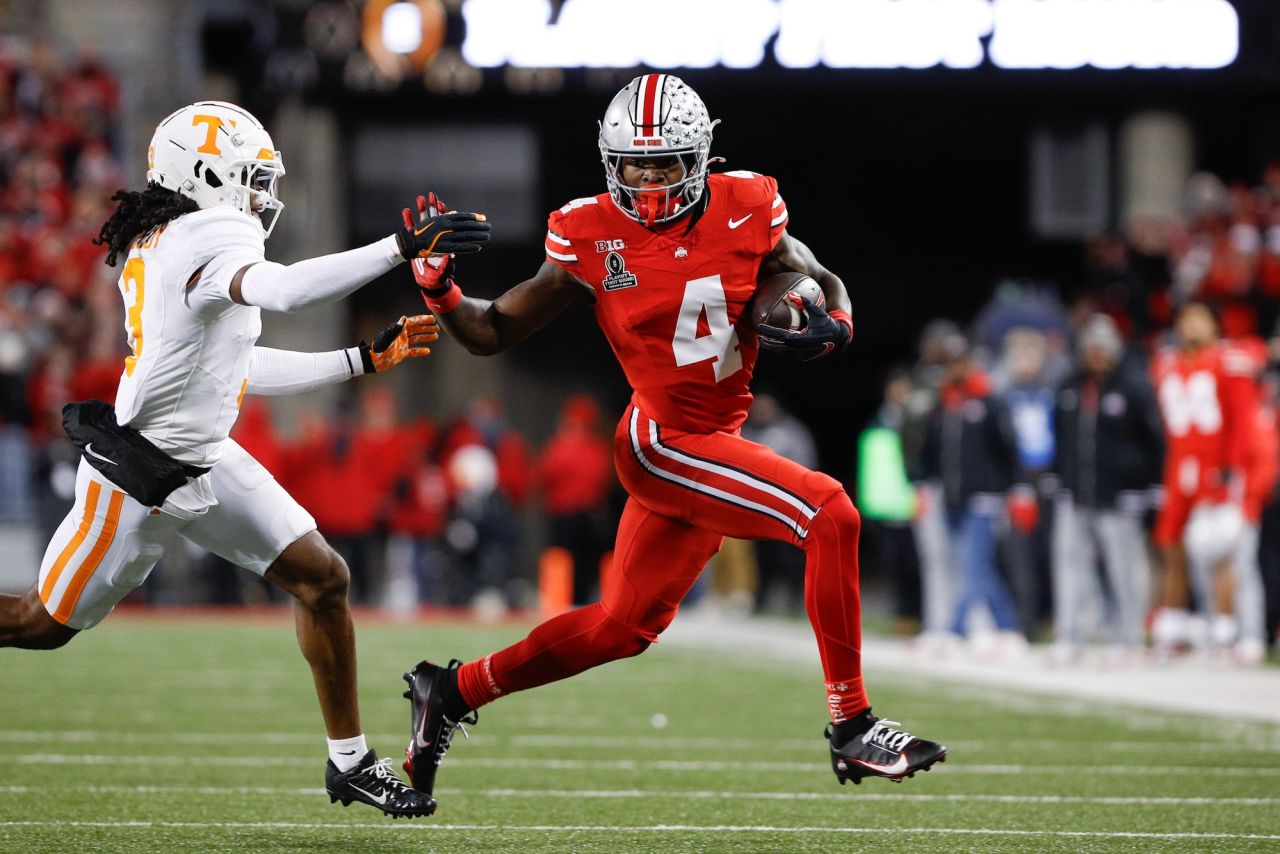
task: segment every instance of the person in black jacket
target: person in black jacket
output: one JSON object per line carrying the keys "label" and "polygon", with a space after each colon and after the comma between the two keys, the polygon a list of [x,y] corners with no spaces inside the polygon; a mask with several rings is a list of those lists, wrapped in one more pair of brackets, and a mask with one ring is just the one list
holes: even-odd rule
{"label": "person in black jacket", "polygon": [[965,345],[955,348],[946,366],[946,378],[939,390],[939,402],[929,417],[922,457],[924,478],[941,482],[942,502],[948,528],[952,558],[960,569],[960,594],[953,613],[951,631],[958,635],[965,635],[970,612],[976,605],[985,604],[993,616],[1002,644],[1014,648],[1024,646],[1015,605],[996,564],[996,537],[1005,518],[1024,531],[1036,525],[1037,509],[1034,494],[1022,470],[1008,409],[991,391],[989,379],[975,365]]}
{"label": "person in black jacket", "polygon": [[1086,635],[1086,618],[1101,602],[1096,566],[1099,553],[1106,576],[1111,608],[1109,630],[1116,654],[1132,654],[1142,649],[1151,572],[1142,521],[1162,472],[1164,436],[1158,405],[1147,372],[1124,364],[1124,343],[1112,319],[1100,314],[1089,318],[1079,336],[1079,368],[1059,389],[1055,416],[1056,448],[1054,469],[1060,479],[1060,493],[1056,501],[1053,545],[1054,621],[1054,659],[1063,664],[1076,658]]}

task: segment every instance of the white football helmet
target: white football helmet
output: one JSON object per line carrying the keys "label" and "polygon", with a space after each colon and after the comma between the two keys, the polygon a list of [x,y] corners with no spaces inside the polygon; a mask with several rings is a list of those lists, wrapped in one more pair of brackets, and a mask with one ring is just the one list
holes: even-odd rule
{"label": "white football helmet", "polygon": [[[666,74],[647,74],[634,79],[613,98],[600,125],[599,147],[605,168],[607,185],[614,202],[628,216],[647,225],[669,222],[690,211],[702,196],[706,186],[713,128],[719,122],[711,120],[702,99],[678,77]],[[669,185],[633,188],[621,181],[621,165],[624,157],[677,156],[684,170],[681,180]]]}
{"label": "white football helmet", "polygon": [[286,173],[281,156],[264,127],[252,114],[233,104],[217,101],[201,101],[175,111],[158,125],[149,146],[147,180],[191,198],[203,209],[218,206],[230,206],[262,219],[270,212],[269,222],[263,219],[265,234],[270,235],[284,206],[277,196],[277,182]]}

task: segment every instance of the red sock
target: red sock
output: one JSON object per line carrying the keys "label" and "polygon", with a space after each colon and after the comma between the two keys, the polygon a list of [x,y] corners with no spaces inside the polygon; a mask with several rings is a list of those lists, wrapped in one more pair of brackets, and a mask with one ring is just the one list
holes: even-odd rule
{"label": "red sock", "polygon": [[817,640],[825,678],[826,699],[833,722],[839,723],[855,716],[869,706],[863,683],[861,667],[861,641],[858,548],[860,517],[846,493],[839,492],[823,505],[813,519],[803,545],[807,557],[805,595],[806,609]]}

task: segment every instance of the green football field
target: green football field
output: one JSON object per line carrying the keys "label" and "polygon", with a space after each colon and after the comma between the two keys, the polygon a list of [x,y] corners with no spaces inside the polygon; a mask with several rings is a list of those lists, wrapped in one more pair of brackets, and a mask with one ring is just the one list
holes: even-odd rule
{"label": "green football field", "polygon": [[[867,851],[1200,852],[1280,850],[1280,726],[1183,716],[945,684],[922,684],[871,671],[875,709],[950,747],[949,762],[898,786],[882,779],[841,787],[832,775],[821,736],[825,712],[817,665],[799,667],[666,647],[487,707],[468,741],[459,736],[439,776],[439,811],[433,818],[394,822],[365,807],[331,805],[323,792],[324,741],[308,675],[286,619],[138,618],[123,615],[54,654],[0,650],[0,852],[120,852],[642,852]],[[525,627],[395,625],[362,620],[359,629],[362,699],[366,730],[380,754],[398,756],[409,735],[401,672],[422,656],[469,658],[522,635]]]}

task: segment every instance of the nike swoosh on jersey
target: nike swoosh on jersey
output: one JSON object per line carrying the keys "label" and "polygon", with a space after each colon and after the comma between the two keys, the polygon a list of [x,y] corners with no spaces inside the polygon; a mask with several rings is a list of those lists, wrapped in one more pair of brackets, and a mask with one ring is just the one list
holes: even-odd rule
{"label": "nike swoosh on jersey", "polygon": [[85,445],[85,452],[90,455],[111,465],[119,465],[116,462],[92,450],[92,442]]}
{"label": "nike swoosh on jersey", "polygon": [[731,218],[728,221],[728,225],[729,229],[734,230],[736,229],[752,217],[754,213],[750,213],[738,220]]}
{"label": "nike swoosh on jersey", "polygon": [[375,795],[353,784],[350,784],[352,789],[363,794],[375,803],[382,805],[386,803],[388,795],[385,792],[379,795]]}

